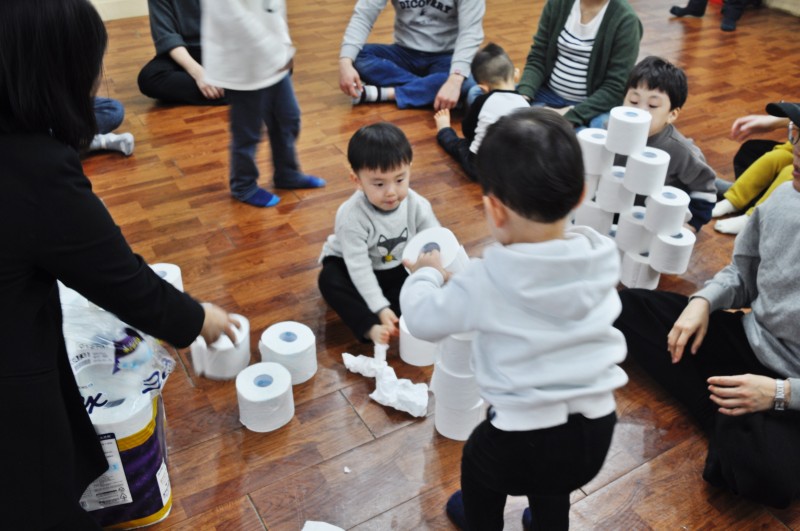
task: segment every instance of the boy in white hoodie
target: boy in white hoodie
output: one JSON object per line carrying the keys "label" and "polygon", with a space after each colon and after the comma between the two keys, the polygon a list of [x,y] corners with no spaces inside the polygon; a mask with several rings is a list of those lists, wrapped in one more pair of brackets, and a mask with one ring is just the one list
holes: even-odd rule
{"label": "boy in white hoodie", "polygon": [[201,36],[206,83],[224,89],[230,105],[231,150],[229,179],[232,195],[238,200],[257,207],[270,207],[279,203],[279,197],[258,186],[259,171],[255,161],[255,152],[265,124],[269,138],[274,170],[273,181],[276,188],[292,189],[321,187],[326,184],[323,179],[302,173],[297,158],[295,145],[300,129],[300,110],[294,94],[290,73],[293,66],[294,49],[289,34],[284,0],[202,0]]}
{"label": "boy in white hoodie", "polygon": [[590,481],[599,472],[608,451],[616,419],[613,390],[627,383],[627,376],[617,364],[625,359],[625,339],[612,325],[622,306],[616,291],[619,275],[618,251],[611,240],[588,227],[568,226],[567,215],[581,200],[584,184],[582,158],[572,126],[555,112],[535,108],[516,111],[490,126],[477,154],[477,170],[490,231],[500,244],[486,249],[482,260],[473,260],[465,270],[449,279],[436,251],[421,254],[416,264],[407,263],[413,272],[402,288],[400,302],[411,335],[433,342],[455,333],[475,330],[471,359],[482,398],[490,404],[487,417],[472,433],[463,450],[460,489],[447,503],[447,514],[460,529],[502,530],[506,495],[527,495],[531,507],[523,513],[524,528],[555,530],[568,529],[570,493]]}

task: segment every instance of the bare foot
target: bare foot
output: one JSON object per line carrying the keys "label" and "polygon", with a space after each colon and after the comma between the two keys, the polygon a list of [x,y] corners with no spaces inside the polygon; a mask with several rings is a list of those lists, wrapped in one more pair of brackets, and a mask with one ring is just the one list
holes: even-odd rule
{"label": "bare foot", "polygon": [[389,327],[385,325],[376,324],[371,327],[368,333],[368,337],[373,343],[378,344],[388,344],[390,339],[391,331]]}
{"label": "bare foot", "polygon": [[435,122],[437,127],[437,131],[451,126],[450,115],[449,109],[444,109],[437,111],[434,115]]}

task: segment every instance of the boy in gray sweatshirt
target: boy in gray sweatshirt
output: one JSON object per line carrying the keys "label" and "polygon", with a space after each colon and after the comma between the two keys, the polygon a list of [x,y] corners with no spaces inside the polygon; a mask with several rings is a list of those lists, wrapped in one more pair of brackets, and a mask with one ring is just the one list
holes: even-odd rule
{"label": "boy in gray sweatshirt", "polygon": [[409,188],[412,149],[403,132],[393,124],[382,122],[360,128],[349,141],[348,158],[351,168],[350,178],[358,189],[337,211],[334,232],[324,244],[321,257],[322,267],[318,284],[323,297],[360,341],[387,344],[391,335],[397,335],[400,290],[408,275],[401,263],[403,251],[407,242],[422,230],[439,225],[429,202]]}

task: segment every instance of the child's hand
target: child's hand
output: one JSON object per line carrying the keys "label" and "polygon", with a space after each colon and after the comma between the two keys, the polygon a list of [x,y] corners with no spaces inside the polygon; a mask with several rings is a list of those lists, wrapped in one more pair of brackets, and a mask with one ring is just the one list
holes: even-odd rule
{"label": "child's hand", "polygon": [[433,250],[421,252],[416,262],[413,263],[409,260],[404,260],[404,265],[413,273],[419,269],[425,267],[432,267],[438,270],[443,276],[446,282],[449,278],[450,274],[442,266],[440,253],[438,249],[431,249]]}
{"label": "child's hand", "polygon": [[[397,335],[398,333],[397,324],[399,320],[395,313],[391,309],[390,307],[386,307],[378,312],[378,316],[382,324],[388,331],[390,335]],[[385,341],[384,344],[388,342],[389,341]]]}

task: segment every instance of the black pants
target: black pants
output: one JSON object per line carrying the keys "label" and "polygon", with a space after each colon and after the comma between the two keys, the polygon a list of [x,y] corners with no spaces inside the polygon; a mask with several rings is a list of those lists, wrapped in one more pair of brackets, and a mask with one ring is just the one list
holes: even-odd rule
{"label": "black pants", "polygon": [[773,149],[780,143],[772,140],[758,139],[746,140],[740,147],[733,159],[734,173],[736,179],[756,161],[762,156]]}
{"label": "black pants", "polygon": [[[723,18],[736,21],[741,17],[745,7],[748,3],[752,3],[752,0],[724,0],[722,11]],[[693,9],[702,9],[704,12],[709,0],[690,0],[688,6]]]}
{"label": "black pants", "polygon": [[599,471],[605,459],[611,442],[616,417],[613,413],[598,419],[589,419],[577,414],[570,415],[566,424],[544,429],[519,432],[508,432],[497,429],[487,420],[476,427],[464,447],[461,466],[461,483],[464,507],[468,530],[475,531],[503,530],[503,513],[507,495],[527,495],[532,515],[532,529],[553,531],[566,530],[569,525],[570,493],[589,482]]}
{"label": "black pants", "polygon": [[469,149],[471,142],[463,138],[459,138],[457,134],[453,128],[448,127],[440,130],[437,134],[437,140],[444,150],[459,163],[464,170],[470,180],[477,181],[478,177],[474,163],[475,156]]}
{"label": "black pants", "polygon": [[[138,78],[138,85],[142,94],[165,103],[200,105],[222,105],[227,104],[226,98],[212,99],[206,98],[199,89],[195,80],[176,62],[167,53],[156,56],[141,69]],[[187,50],[194,60],[202,64],[201,50],[199,46],[187,47]]]}
{"label": "black pants", "polygon": [[[322,266],[318,281],[320,292],[326,301],[342,319],[360,341],[369,342],[367,334],[373,325],[382,324],[376,313],[371,311],[353,283],[344,261],[341,257],[329,256],[323,259]],[[389,300],[391,309],[398,317],[400,314],[399,297],[400,291],[408,274],[404,267],[399,266],[386,270],[374,271],[384,296]]]}
{"label": "black pants", "polygon": [[686,351],[678,364],[672,364],[667,348],[667,335],[688,301],[687,297],[673,293],[630,289],[620,292],[623,308],[615,326],[625,334],[629,356],[642,366],[647,373],[679,401],[700,424],[710,439],[704,478],[716,486],[725,487],[742,496],[771,506],[785,507],[800,494],[800,414],[794,411],[780,412],[769,411],[733,417],[718,413],[716,405],[709,399],[707,377],[750,373],[776,378],[776,374],[759,362],[751,348],[742,324],[743,312],[712,311],[706,336],[696,356]]}

